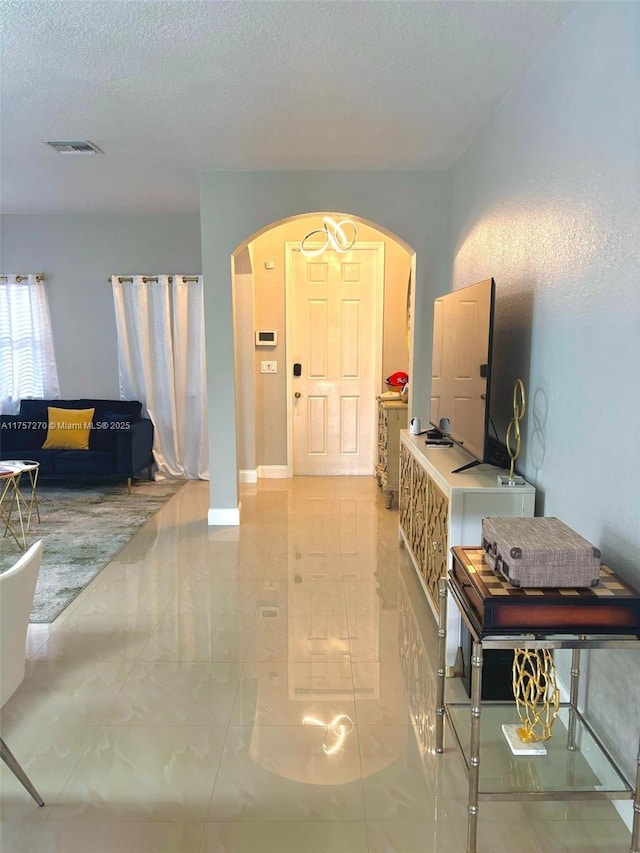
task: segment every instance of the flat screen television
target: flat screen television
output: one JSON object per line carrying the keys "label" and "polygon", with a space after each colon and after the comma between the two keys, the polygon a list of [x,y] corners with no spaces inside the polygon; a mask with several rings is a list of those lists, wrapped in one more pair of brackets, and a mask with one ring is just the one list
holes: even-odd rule
{"label": "flat screen television", "polygon": [[457,471],[485,462],[499,464],[495,457],[495,441],[489,436],[492,346],[495,306],[495,281],[491,278],[437,298],[434,303],[434,310],[430,410],[430,424],[470,454],[474,459]]}

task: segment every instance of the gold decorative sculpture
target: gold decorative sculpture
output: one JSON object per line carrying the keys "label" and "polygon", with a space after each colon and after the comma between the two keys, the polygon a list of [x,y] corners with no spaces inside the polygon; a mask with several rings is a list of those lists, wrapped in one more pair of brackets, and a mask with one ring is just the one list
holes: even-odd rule
{"label": "gold decorative sculpture", "polygon": [[500,475],[497,481],[502,485],[523,485],[525,481],[515,473],[515,463],[521,452],[521,441],[520,422],[526,413],[526,397],[524,384],[521,379],[516,379],[513,389],[513,417],[508,425],[505,440],[506,448],[511,461],[508,477]]}
{"label": "gold decorative sculpture", "polygon": [[[521,443],[520,422],[526,411],[526,400],[524,384],[521,379],[517,379],[514,384],[513,393],[513,418],[509,423],[506,435],[506,444],[508,453],[511,460],[509,475],[511,479],[514,477],[514,468],[516,460],[519,456],[521,451]],[[512,435],[516,445],[512,449],[511,442]]]}
{"label": "gold decorative sculpture", "polygon": [[[551,651],[547,649],[529,650],[515,648],[512,673],[513,691],[517,710],[522,726],[503,725],[503,731],[514,754],[542,754],[547,751],[540,745],[551,737],[552,728],[559,711],[559,697],[554,660]],[[520,422],[526,413],[526,398],[524,382],[517,378],[513,387],[513,417],[508,425],[505,442],[511,462],[508,476],[500,475],[498,479],[499,484],[512,486],[524,484],[524,479],[515,474],[515,464],[521,452],[521,439]]]}
{"label": "gold decorative sculpture", "polygon": [[528,650],[515,648],[512,673],[513,681],[513,690],[517,711],[522,724],[516,731],[522,743],[545,742],[551,737],[553,725],[559,711],[559,690],[557,684],[555,666],[552,653],[549,649]]}

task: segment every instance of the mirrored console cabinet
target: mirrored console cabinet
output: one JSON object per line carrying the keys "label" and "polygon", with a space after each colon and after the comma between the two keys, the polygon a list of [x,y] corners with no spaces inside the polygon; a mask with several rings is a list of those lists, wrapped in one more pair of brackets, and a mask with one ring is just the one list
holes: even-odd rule
{"label": "mirrored console cabinet", "polygon": [[[451,546],[458,545],[473,547],[481,545],[481,525],[484,516],[534,516],[535,489],[531,485],[503,486],[498,484],[498,474],[506,473],[491,465],[481,465],[457,474],[451,472],[470,461],[471,457],[459,447],[427,447],[424,436],[414,436],[407,429],[400,432],[399,499],[399,533],[401,541],[406,547],[436,622],[439,615],[438,591],[440,578],[446,577],[452,563]],[[447,641],[446,662],[449,669],[461,664],[461,621],[456,606],[447,609]]]}
{"label": "mirrored console cabinet", "polygon": [[385,507],[390,509],[398,495],[399,485],[399,470],[400,430],[407,428],[407,416],[408,406],[406,400],[398,395],[398,399],[391,400],[378,397],[378,433],[376,475],[378,486],[382,488]]}

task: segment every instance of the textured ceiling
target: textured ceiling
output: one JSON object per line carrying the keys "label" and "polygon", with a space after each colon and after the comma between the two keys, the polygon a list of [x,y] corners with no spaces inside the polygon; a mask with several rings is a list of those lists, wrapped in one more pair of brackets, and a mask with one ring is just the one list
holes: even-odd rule
{"label": "textured ceiling", "polygon": [[[197,211],[199,170],[354,169],[447,169],[459,156],[574,6],[568,2],[423,2],[306,0],[223,0],[143,0],[62,0],[0,0],[2,22],[1,145],[1,203],[5,212],[112,211]],[[92,140],[106,155],[63,157],[42,143],[51,140]]]}

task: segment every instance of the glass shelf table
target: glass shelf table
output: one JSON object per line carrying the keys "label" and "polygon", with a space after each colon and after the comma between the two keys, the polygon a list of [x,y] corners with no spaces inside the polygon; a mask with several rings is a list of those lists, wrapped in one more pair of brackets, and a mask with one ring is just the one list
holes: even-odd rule
{"label": "glass shelf table", "polygon": [[[439,662],[437,675],[436,752],[443,752],[445,717],[465,762],[468,774],[467,853],[477,853],[478,803],[484,800],[634,800],[630,853],[640,853],[640,750],[635,781],[628,780],[578,709],[581,649],[640,649],[640,594],[603,566],[599,586],[592,589],[530,591],[510,586],[484,564],[482,549],[453,547],[453,562],[449,576],[440,580]],[[481,700],[483,653],[486,649],[572,649],[570,702],[562,705],[544,756],[514,755],[502,734],[502,724],[519,722],[514,702],[489,702]],[[448,590],[472,636],[471,702],[445,704],[446,621]]]}
{"label": "glass shelf table", "polygon": [[[39,462],[30,460],[1,460],[0,465],[0,520],[4,525],[4,536],[11,535],[20,548],[27,549],[27,536],[29,532],[34,512],[39,523],[40,517],[37,496],[37,486],[39,470]],[[25,493],[22,483],[22,477],[28,478],[29,492]]]}

